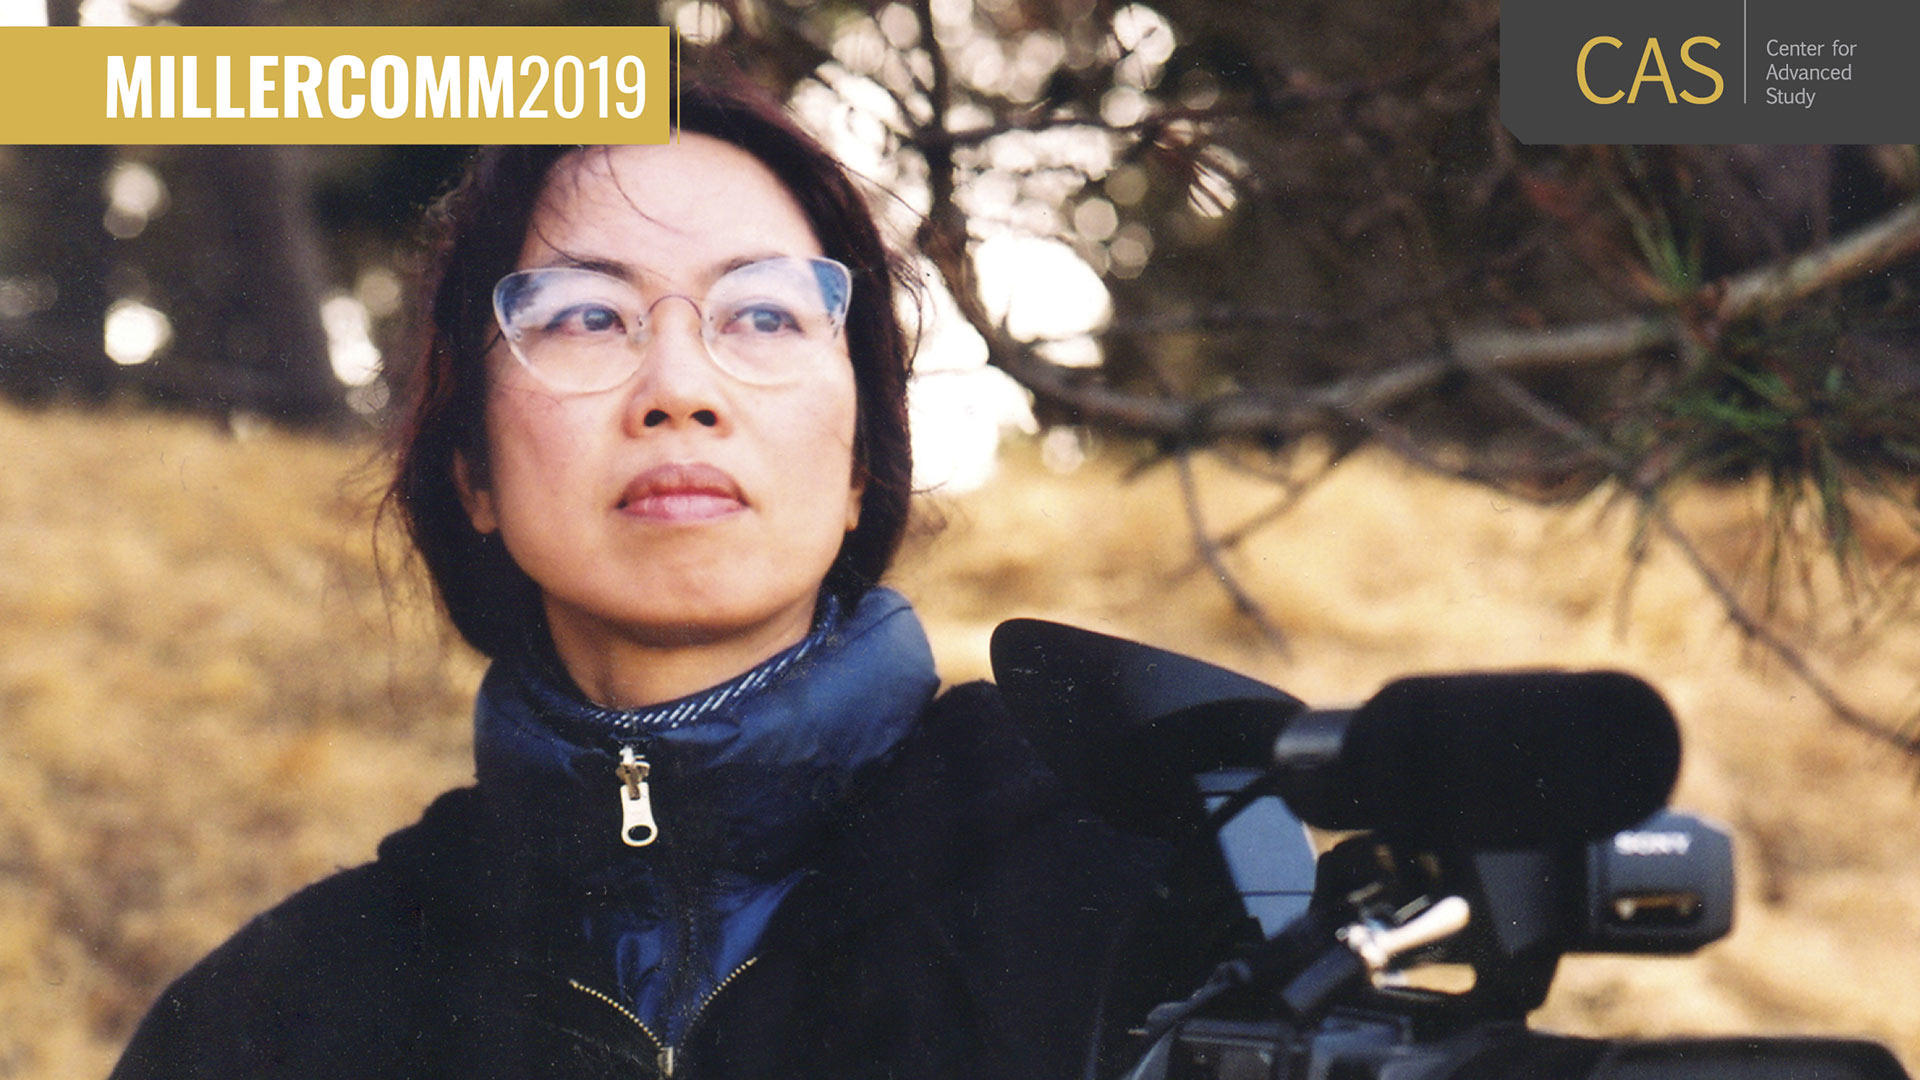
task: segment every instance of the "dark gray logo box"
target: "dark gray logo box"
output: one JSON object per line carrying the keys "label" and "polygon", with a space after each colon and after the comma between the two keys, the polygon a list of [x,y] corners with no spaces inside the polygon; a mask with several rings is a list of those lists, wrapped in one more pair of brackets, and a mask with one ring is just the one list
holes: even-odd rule
{"label": "dark gray logo box", "polygon": [[[1591,4],[1564,0],[1503,0],[1500,25],[1501,113],[1506,126],[1524,143],[1775,143],[1920,143],[1920,0],[1616,0]],[[1582,49],[1589,89],[1604,105],[1581,92]],[[1719,94],[1712,76],[1684,62],[1686,57],[1719,76]],[[1657,56],[1648,56],[1648,41],[1657,42]],[[1668,82],[1657,80],[1663,63]]]}

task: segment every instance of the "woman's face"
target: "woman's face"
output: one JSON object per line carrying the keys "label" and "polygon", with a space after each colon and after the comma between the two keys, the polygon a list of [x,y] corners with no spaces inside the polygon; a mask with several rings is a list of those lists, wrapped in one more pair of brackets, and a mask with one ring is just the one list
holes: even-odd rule
{"label": "woman's face", "polygon": [[[627,281],[652,308],[652,338],[637,348],[641,366],[631,379],[608,391],[566,394],[543,385],[499,343],[488,357],[490,386],[485,419],[490,461],[484,478],[461,465],[462,492],[474,527],[499,534],[515,561],[539,586],[559,656],[585,691],[608,704],[640,705],[690,692],[737,674],[805,636],[822,580],[859,513],[861,490],[852,462],[857,402],[853,372],[840,334],[804,379],[774,386],[744,384],[719,370],[709,359],[694,305],[662,296],[704,297],[718,277],[744,264],[779,256],[809,257],[823,254],[807,220],[783,184],[750,154],[712,137],[685,133],[675,145],[586,149],[561,159],[536,207],[517,268],[587,265]],[[650,676],[692,663],[686,686]]]}

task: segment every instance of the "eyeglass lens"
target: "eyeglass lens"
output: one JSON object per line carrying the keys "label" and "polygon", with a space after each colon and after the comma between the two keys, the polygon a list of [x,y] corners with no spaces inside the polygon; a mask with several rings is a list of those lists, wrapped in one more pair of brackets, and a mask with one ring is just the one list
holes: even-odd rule
{"label": "eyeglass lens", "polygon": [[[650,302],[626,280],[584,268],[558,267],[518,271],[500,280],[493,293],[497,320],[513,354],[537,377],[557,389],[580,392],[608,389],[633,376],[643,362],[640,348],[652,338],[654,309],[673,296],[658,296]],[[712,361],[726,374],[750,384],[776,384],[801,378],[826,354],[843,326],[850,298],[851,278],[845,266],[832,260],[783,257],[749,263],[724,274],[695,305],[701,316],[701,333]]]}

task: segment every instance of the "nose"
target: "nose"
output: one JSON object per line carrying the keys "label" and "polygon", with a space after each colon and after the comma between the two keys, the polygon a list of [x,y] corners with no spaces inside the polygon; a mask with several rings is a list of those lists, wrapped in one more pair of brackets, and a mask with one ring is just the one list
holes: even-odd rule
{"label": "nose", "polygon": [[702,332],[702,316],[694,302],[686,297],[666,296],[657,301],[649,315],[651,329],[639,378],[630,401],[626,420],[634,433],[648,429],[688,426],[712,429],[721,428],[727,420],[718,374],[708,355]]}

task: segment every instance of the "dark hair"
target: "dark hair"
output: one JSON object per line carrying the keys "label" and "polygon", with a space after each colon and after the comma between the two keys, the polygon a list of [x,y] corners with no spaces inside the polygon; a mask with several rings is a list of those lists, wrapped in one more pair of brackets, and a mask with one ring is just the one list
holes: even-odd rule
{"label": "dark hair", "polygon": [[[409,381],[407,402],[396,430],[395,474],[387,495],[424,561],[441,603],[457,632],[491,658],[542,645],[545,631],[539,589],[514,562],[497,536],[475,531],[459,497],[453,465],[458,454],[483,478],[488,464],[484,417],[488,388],[485,358],[495,330],[490,296],[497,279],[514,270],[531,218],[555,164],[575,146],[515,146],[482,149],[429,216],[431,262],[422,280],[421,345]],[[859,521],[845,538],[824,585],[849,605],[877,581],[891,562],[907,522],[911,489],[911,456],[906,407],[910,352],[895,306],[894,284],[905,278],[882,240],[868,205],[844,167],[773,100],[749,87],[687,84],[678,98],[679,130],[713,136],[750,153],[778,177],[800,206],[824,252],[851,268],[856,281],[845,332],[855,374],[857,410],[853,463],[864,483]]]}

